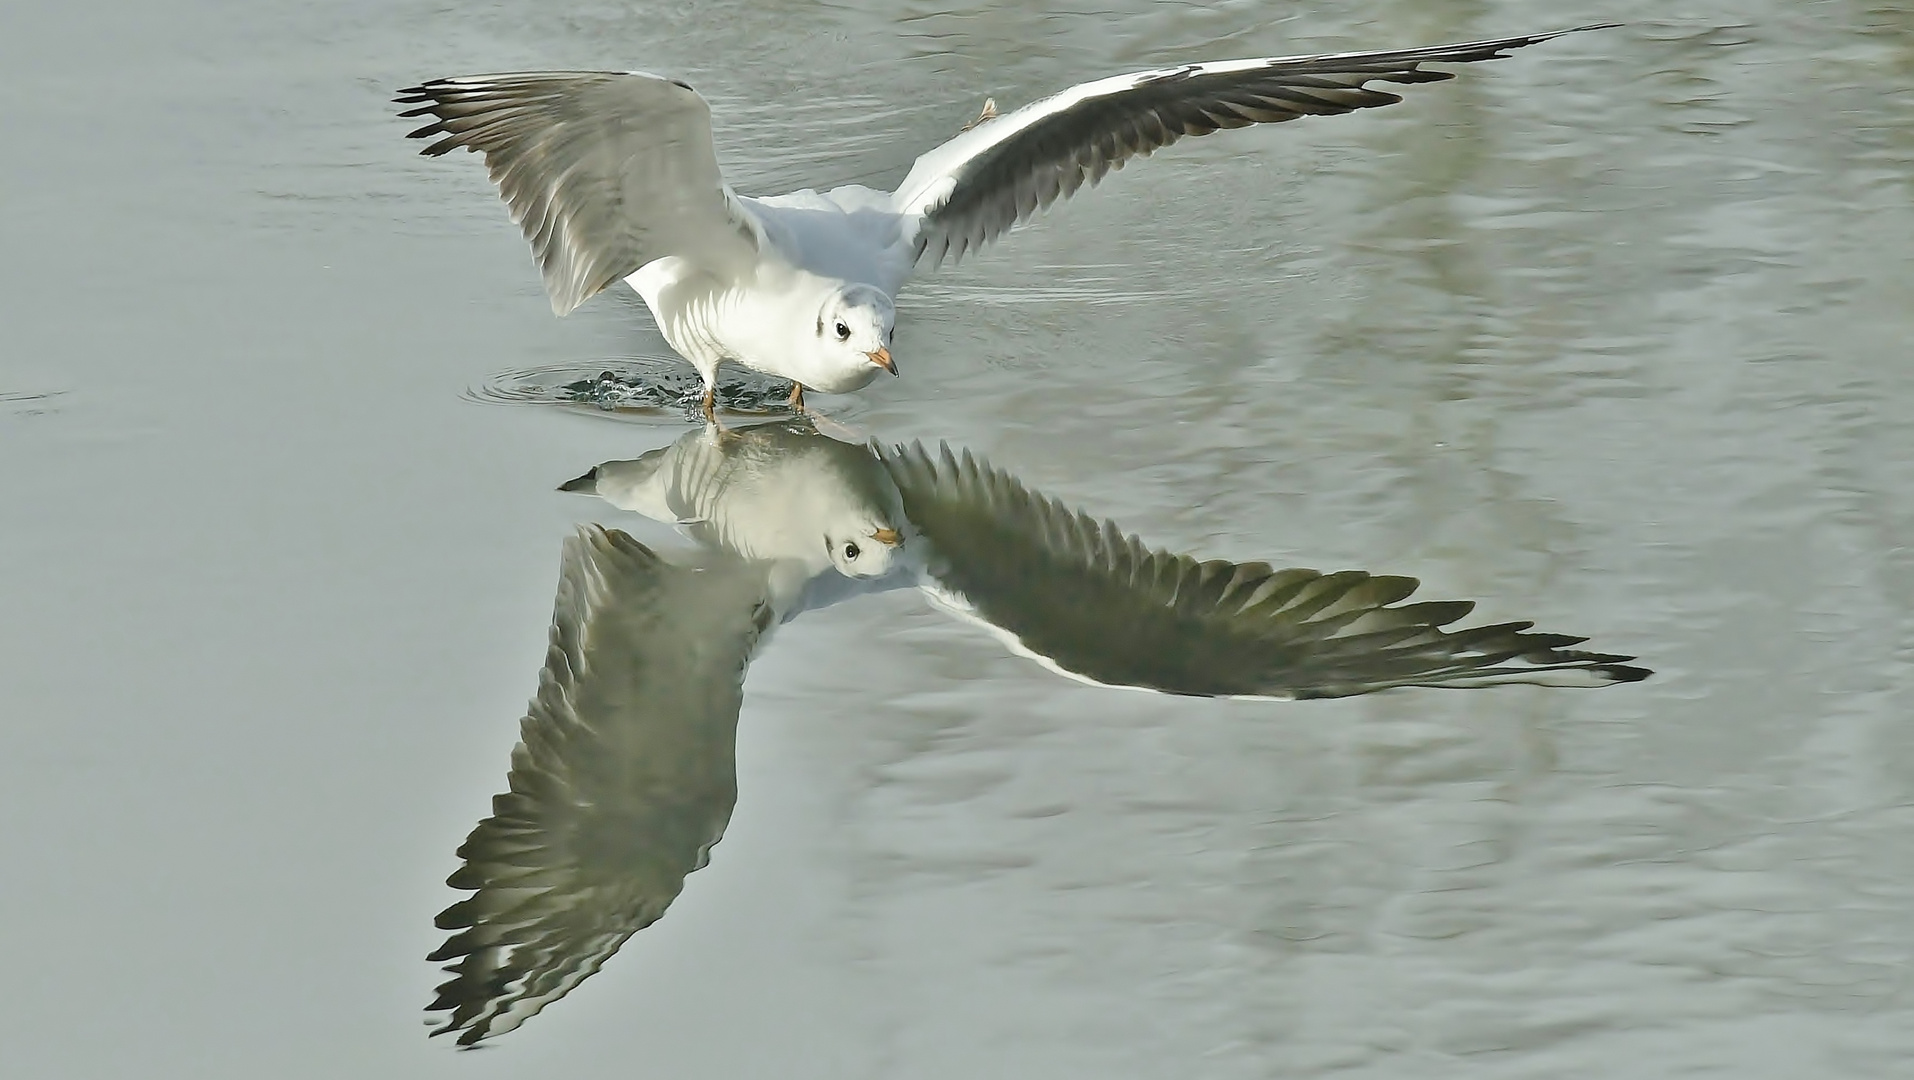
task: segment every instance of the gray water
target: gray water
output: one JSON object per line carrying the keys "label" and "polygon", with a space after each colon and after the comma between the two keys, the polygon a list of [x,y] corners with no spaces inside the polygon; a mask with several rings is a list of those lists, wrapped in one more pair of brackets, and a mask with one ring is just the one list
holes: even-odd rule
{"label": "gray water", "polygon": [[[720,3],[169,3],[16,6],[0,22],[0,495],[0,682],[4,695],[0,1060],[7,1076],[1360,1077],[1903,1077],[1914,1059],[1914,774],[1909,609],[1914,600],[1914,207],[1914,14],[1870,3],[1378,0],[1338,5]],[[1076,80],[1175,60],[1419,44],[1555,28],[1600,19],[1629,25],[1527,49],[1378,111],[1195,139],[1129,168],[962,265],[922,279],[901,300],[900,378],[819,405],[836,420],[887,440],[948,439],[1153,542],[1210,556],[1420,576],[1425,590],[1643,657],[1655,679],[1596,691],[1510,688],[1287,704],[1161,698],[1067,683],[903,591],[808,615],[752,666],[738,738],[739,803],[724,839],[669,912],[588,983],[485,1053],[461,1054],[423,1033],[453,849],[498,790],[542,656],[561,539],[585,519],[666,537],[554,486],[595,462],[664,445],[683,425],[478,401],[525,369],[596,369],[668,351],[635,301],[602,297],[561,322],[475,158],[418,159],[387,99],[420,77],[543,66],[637,68],[683,76],[712,101],[722,161],[742,192],[891,179],[993,97],[1009,107]]]}

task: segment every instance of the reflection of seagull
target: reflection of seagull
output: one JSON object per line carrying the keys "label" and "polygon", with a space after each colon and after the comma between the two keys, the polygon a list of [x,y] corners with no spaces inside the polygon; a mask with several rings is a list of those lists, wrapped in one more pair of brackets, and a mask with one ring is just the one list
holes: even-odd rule
{"label": "reflection of seagull", "polygon": [[902,517],[895,488],[862,447],[820,436],[809,423],[771,423],[731,432],[697,431],[635,460],[606,462],[560,488],[596,494],[615,506],[679,526],[694,539],[753,560],[793,560],[814,576],[833,567],[846,577],[873,577],[887,572],[902,541]]}
{"label": "reflection of seagull", "polygon": [[1401,99],[1367,83],[1419,84],[1453,77],[1422,65],[1482,61],[1574,30],[1414,49],[1187,64],[1087,82],[1000,117],[993,107],[956,137],[920,157],[895,192],[853,186],[760,198],[739,197],[723,180],[715,157],[707,103],[683,82],[643,73],[555,72],[486,75],[434,80],[400,92],[405,117],[434,117],[411,136],[434,139],[423,153],[437,156],[460,146],[480,152],[542,268],[552,307],[561,316],[620,278],[643,296],[666,340],[696,367],[705,383],[705,414],[712,414],[716,369],[725,360],[793,379],[796,405],[805,386],[831,393],[859,390],[892,364],[893,298],[920,259],[960,255],[1126,162],[1189,135],[1391,104]]}
{"label": "reflection of seagull", "polygon": [[[1354,571],[1326,574],[1172,556],[1046,498],[970,456],[903,447],[879,452],[826,439],[807,424],[785,422],[713,438],[699,431],[635,461],[604,463],[567,486],[680,525],[704,548],[668,561],[623,533],[589,525],[567,544],[545,666],[512,760],[508,791],[458,851],[465,864],[448,883],[475,894],[441,913],[437,925],[456,932],[431,958],[452,963],[431,1008],[464,1045],[511,1029],[590,975],[633,933],[656,920],[721,835],[736,796],[732,757],[745,665],[775,624],[855,590],[818,588],[818,581],[878,589],[904,575],[947,605],[980,619],[1048,666],[1091,682],[1192,695],[1312,698],[1353,695],[1408,686],[1478,686],[1514,682],[1586,687],[1647,677],[1628,657],[1573,651],[1580,638],[1530,632],[1526,622],[1446,630],[1471,610],[1469,601],[1405,603],[1417,582]],[[847,564],[828,548],[886,533]]]}

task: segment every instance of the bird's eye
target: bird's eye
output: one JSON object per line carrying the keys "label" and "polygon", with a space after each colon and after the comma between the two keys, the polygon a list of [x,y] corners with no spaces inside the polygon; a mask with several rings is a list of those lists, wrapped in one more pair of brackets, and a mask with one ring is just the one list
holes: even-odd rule
{"label": "bird's eye", "polygon": [[861,553],[861,550],[855,542],[847,542],[843,548],[843,554],[846,561],[855,561]]}
{"label": "bird's eye", "polygon": [[847,340],[850,335],[850,328],[842,321],[838,321],[835,326],[836,335],[840,341]]}

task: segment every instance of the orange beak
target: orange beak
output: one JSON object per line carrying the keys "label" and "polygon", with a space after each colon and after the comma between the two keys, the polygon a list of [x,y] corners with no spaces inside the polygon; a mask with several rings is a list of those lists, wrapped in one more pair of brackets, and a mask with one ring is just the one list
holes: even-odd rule
{"label": "orange beak", "polygon": [[902,536],[897,530],[889,528],[881,528],[870,534],[871,538],[888,547],[898,547],[902,542]]}
{"label": "orange beak", "polygon": [[894,376],[898,373],[887,347],[880,346],[877,350],[866,353],[867,358],[874,364],[885,370]]}

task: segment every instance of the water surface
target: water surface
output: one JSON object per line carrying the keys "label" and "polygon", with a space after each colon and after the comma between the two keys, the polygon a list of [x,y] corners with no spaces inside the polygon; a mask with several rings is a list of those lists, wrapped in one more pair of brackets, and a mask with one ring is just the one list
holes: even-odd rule
{"label": "water surface", "polygon": [[[1914,1059],[1914,785],[1909,614],[1914,598],[1914,264],[1914,19],[1882,4],[1366,1],[1324,9],[1156,4],[254,4],[176,1],[23,11],[0,33],[3,289],[0,675],[11,737],[0,763],[12,991],[0,1028],[10,1075],[415,1077],[483,1074],[757,1076],[1895,1077]],[[815,613],[753,665],[738,734],[739,805],[709,867],[596,978],[487,1053],[460,1055],[422,1033],[453,849],[497,790],[541,659],[561,541],[583,519],[663,537],[553,487],[593,463],[665,445],[682,426],[470,401],[503,374],[667,352],[636,302],[601,298],[560,322],[475,158],[418,159],[387,99],[421,77],[513,68],[629,67],[681,75],[712,100],[722,160],[741,191],[891,179],[993,97],[1007,107],[1076,80],[1179,59],[1418,44],[1548,29],[1599,19],[1628,26],[1531,48],[1381,110],[1181,143],[905,293],[897,350],[907,376],[822,406],[884,440],[948,439],[1159,544],[1219,557],[1419,576],[1426,590],[1644,657],[1654,680],[1592,692],[1515,688],[1288,704],[1172,699],[1069,684],[902,592]]]}

